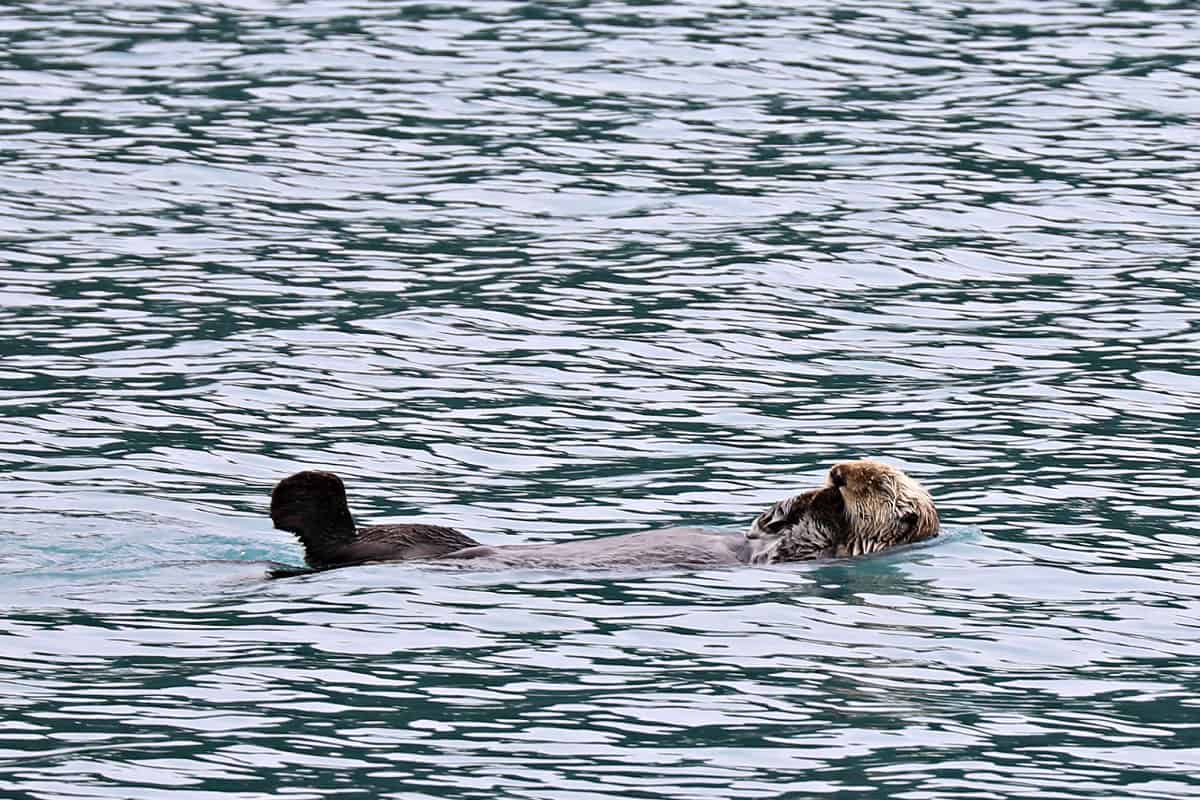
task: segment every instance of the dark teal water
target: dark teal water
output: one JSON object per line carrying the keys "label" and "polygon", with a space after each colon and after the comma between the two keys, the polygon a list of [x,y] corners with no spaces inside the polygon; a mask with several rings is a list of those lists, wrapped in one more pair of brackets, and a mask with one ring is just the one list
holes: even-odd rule
{"label": "dark teal water", "polygon": [[[745,798],[1190,798],[1200,793],[1200,266],[1199,18],[1193,3],[596,3],[96,2],[9,3],[0,17],[0,488],[0,796],[19,798]],[[898,463],[933,490],[949,533],[935,545],[866,560],[769,569],[639,573],[455,573],[382,565],[268,583],[266,561],[299,562],[298,548],[265,517],[272,483],[304,466],[340,472],[361,520],[440,520],[492,543],[566,539],[684,524],[739,530],[769,502],[816,482],[831,462],[868,455]]]}

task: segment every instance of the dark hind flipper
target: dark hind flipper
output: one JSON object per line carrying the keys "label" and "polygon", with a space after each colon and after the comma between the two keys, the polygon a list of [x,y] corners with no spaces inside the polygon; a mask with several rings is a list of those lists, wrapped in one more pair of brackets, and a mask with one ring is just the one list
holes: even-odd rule
{"label": "dark hind flipper", "polygon": [[[355,538],[347,542],[327,544],[318,549],[307,543],[305,548],[306,562],[317,571],[372,562],[429,561],[463,549],[481,546],[475,540],[452,528],[414,524],[390,525],[370,526],[358,529]],[[284,573],[281,577],[291,576]]]}
{"label": "dark hind flipper", "polygon": [[295,577],[317,573],[321,570],[304,567],[298,567],[287,565],[278,565],[272,564],[272,568],[268,569],[266,576],[269,579],[274,579]]}
{"label": "dark hind flipper", "polygon": [[358,530],[355,540],[340,547],[328,560],[335,563],[374,561],[400,561],[436,559],[465,548],[478,547],[480,543],[453,528],[419,524],[400,524],[363,527]]}

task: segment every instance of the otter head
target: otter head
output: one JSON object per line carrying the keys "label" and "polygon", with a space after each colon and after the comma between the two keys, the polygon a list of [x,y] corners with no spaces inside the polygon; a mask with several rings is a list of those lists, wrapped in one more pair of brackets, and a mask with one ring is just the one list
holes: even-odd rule
{"label": "otter head", "polygon": [[938,534],[939,520],[931,498],[925,490],[901,471],[883,463],[866,460],[836,464],[830,469],[825,486],[777,502],[756,518],[745,537],[752,542],[751,561],[755,563],[791,561],[827,557],[843,557],[877,552],[893,546],[932,538]]}
{"label": "otter head", "polygon": [[939,518],[931,497],[917,482],[895,467],[871,460],[838,463],[830,469],[826,486],[839,490],[844,505],[847,531],[847,538],[837,547],[837,556],[849,556],[877,552],[892,546],[919,541],[937,536],[939,531]]}
{"label": "otter head", "polygon": [[746,535],[747,540],[755,540],[749,558],[752,563],[771,563],[834,556],[840,543],[846,539],[848,533],[844,505],[840,491],[836,487],[825,486],[777,502],[755,519]]}
{"label": "otter head", "polygon": [[303,471],[283,479],[273,489],[271,501],[271,516],[274,527],[294,534],[305,546],[307,554],[320,553],[332,546],[351,541],[355,535],[355,526],[348,507],[345,489],[341,479],[329,472]]}

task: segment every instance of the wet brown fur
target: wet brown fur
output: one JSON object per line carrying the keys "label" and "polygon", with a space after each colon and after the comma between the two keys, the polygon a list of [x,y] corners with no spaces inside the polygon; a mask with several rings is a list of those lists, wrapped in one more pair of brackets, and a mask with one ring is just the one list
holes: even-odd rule
{"label": "wet brown fur", "polygon": [[480,545],[477,541],[452,528],[417,524],[380,525],[356,528],[348,506],[344,485],[336,474],[318,471],[304,471],[293,475],[278,483],[272,492],[271,515],[274,527],[293,533],[304,546],[306,564],[317,569],[383,560],[408,560],[436,558],[461,549]]}
{"label": "wet brown fur", "polygon": [[801,557],[846,557],[874,553],[899,545],[921,541],[939,535],[939,518],[931,497],[918,483],[897,468],[871,459],[835,464],[829,471],[825,489],[836,489],[843,505],[842,524],[836,530],[815,528],[810,515],[799,502],[811,492],[780,501],[758,517],[747,534],[748,538],[782,537],[796,548],[813,554]]}

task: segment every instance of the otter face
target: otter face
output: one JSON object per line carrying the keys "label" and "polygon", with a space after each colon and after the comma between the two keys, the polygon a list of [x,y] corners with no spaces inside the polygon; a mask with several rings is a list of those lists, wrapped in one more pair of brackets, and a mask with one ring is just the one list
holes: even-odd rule
{"label": "otter face", "polygon": [[274,527],[297,535],[303,540],[310,534],[319,534],[326,538],[353,538],[355,528],[348,507],[344,485],[338,476],[328,472],[314,471],[303,471],[288,477],[278,483],[272,492],[271,505],[271,516]]}
{"label": "otter face", "polygon": [[830,470],[826,486],[839,490],[844,504],[849,537],[838,549],[838,555],[857,555],[876,552],[896,545],[920,541],[937,536],[940,524],[931,496],[915,481],[897,468],[876,461],[862,460],[836,464]]}

